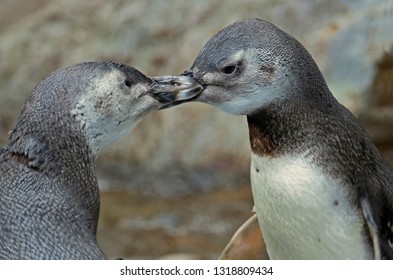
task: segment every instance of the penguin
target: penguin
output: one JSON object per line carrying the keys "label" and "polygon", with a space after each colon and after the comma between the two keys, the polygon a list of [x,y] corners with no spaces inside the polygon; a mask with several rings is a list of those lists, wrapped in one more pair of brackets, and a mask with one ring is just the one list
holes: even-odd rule
{"label": "penguin", "polygon": [[318,67],[310,54],[297,40],[267,21],[259,19],[246,19],[229,25],[212,37],[200,51],[190,69],[183,75],[195,77],[205,89],[199,96],[190,100],[204,102],[230,114],[247,116],[251,154],[251,185],[256,212],[266,244],[270,259],[393,259],[393,170],[383,158],[365,131],[351,112],[338,102],[330,91]]}
{"label": "penguin", "polygon": [[106,257],[97,244],[96,233],[99,214],[99,191],[95,170],[95,160],[100,151],[129,132],[149,113],[159,109],[167,103],[195,96],[202,88],[193,78],[164,76],[149,78],[132,67],[107,61],[81,63],[57,70],[38,84],[24,105],[9,135],[7,144],[0,151],[0,259],[105,259]]}

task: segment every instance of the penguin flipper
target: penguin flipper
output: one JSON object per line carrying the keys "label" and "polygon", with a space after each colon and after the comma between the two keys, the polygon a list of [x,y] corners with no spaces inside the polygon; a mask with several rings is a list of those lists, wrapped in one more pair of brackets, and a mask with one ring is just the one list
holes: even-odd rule
{"label": "penguin flipper", "polygon": [[362,211],[369,230],[373,245],[375,259],[380,261],[381,257],[381,253],[380,242],[379,236],[380,236],[378,229],[378,226],[374,218],[374,215],[369,201],[368,198],[364,197],[360,200]]}

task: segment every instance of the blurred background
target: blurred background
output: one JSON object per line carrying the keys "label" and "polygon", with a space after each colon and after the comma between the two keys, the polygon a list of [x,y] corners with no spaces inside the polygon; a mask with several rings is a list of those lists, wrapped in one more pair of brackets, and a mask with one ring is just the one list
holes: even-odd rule
{"label": "blurred background", "polygon": [[[101,0],[82,1],[76,0],[0,0],[0,146],[7,142],[7,134],[27,97],[38,82],[55,69],[82,61],[111,60],[131,65],[148,75],[179,74],[190,67],[198,52],[212,35],[236,20],[253,17],[266,19],[297,38],[311,53],[320,67],[333,94],[358,117],[388,161],[393,165],[393,2],[389,0],[301,0],[295,1],[273,0],[217,1],[145,0],[141,1]],[[174,258],[188,258],[209,259],[217,258],[237,228],[251,216],[252,202],[249,179],[249,153],[248,134],[245,118],[228,115],[203,104],[195,103],[153,113],[128,136],[101,154],[97,163],[102,205],[98,236],[100,245],[110,258],[141,259]]]}

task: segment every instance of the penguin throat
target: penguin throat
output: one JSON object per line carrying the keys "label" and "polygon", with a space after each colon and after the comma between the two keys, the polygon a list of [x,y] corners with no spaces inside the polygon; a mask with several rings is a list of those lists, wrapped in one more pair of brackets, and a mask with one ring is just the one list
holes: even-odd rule
{"label": "penguin throat", "polygon": [[276,157],[288,152],[292,153],[299,146],[298,139],[294,138],[293,135],[297,134],[296,131],[301,131],[301,127],[303,126],[303,122],[298,119],[289,119],[287,114],[284,109],[277,106],[273,105],[267,107],[252,115],[247,116],[251,149],[254,153],[264,157]]}
{"label": "penguin throat", "polygon": [[262,129],[261,130],[257,123],[252,120],[249,119],[248,123],[249,125],[249,130],[250,142],[251,148],[254,153],[259,154],[265,156],[275,156],[276,152],[275,146],[269,136],[264,134]]}
{"label": "penguin throat", "polygon": [[254,153],[263,156],[279,156],[285,154],[301,154],[311,148],[315,145],[315,137],[318,135],[323,135],[323,125],[330,118],[336,114],[338,109],[337,102],[333,99],[326,98],[323,102],[317,100],[298,97],[294,96],[293,98],[287,100],[283,100],[267,105],[255,112],[247,116],[251,148]]}
{"label": "penguin throat", "polygon": [[[75,174],[75,171],[80,168],[90,170],[94,163],[94,158],[84,138],[76,133],[72,134],[68,131],[52,129],[49,134],[44,131],[37,132],[23,133],[18,130],[11,132],[9,139],[9,143],[6,147],[5,152],[6,156],[12,160],[20,164],[36,171],[48,174],[52,176],[71,174]],[[66,139],[61,135],[72,135]],[[77,158],[72,154],[77,153]]]}

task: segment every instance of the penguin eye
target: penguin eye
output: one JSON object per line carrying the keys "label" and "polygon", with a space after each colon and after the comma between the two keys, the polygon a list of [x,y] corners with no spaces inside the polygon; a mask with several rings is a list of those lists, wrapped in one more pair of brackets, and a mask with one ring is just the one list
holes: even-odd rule
{"label": "penguin eye", "polygon": [[128,79],[127,78],[124,82],[125,85],[129,88],[131,88],[132,84],[132,81]]}
{"label": "penguin eye", "polygon": [[221,72],[225,74],[230,74],[234,73],[237,68],[238,67],[234,65],[230,65],[225,67],[219,70],[221,71]]}

